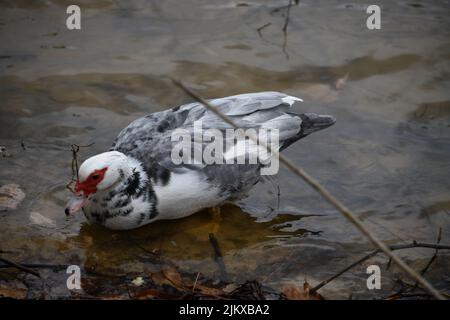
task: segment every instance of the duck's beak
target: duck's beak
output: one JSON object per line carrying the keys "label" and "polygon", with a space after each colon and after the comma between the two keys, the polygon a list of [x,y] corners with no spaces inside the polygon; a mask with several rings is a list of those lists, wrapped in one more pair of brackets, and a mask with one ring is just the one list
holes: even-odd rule
{"label": "duck's beak", "polygon": [[71,198],[67,204],[65,209],[65,213],[67,216],[71,214],[75,213],[79,211],[90,202],[90,197],[86,197],[80,193],[78,195]]}

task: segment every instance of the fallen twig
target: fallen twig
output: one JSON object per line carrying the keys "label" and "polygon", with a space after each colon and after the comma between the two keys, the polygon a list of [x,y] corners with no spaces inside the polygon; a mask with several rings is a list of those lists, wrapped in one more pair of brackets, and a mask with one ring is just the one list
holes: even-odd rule
{"label": "fallen twig", "polygon": [[390,296],[384,299],[385,300],[398,300],[404,298],[431,298],[433,297],[429,294],[425,293],[399,293]]}
{"label": "fallen twig", "polygon": [[192,287],[192,293],[196,292],[195,291],[195,290],[197,283],[200,273],[201,272],[197,272],[197,273],[194,283]]}
{"label": "fallen twig", "polygon": [[229,278],[226,269],[221,251],[218,242],[213,233],[209,233],[209,239],[214,250],[215,260],[219,267],[220,273],[221,273],[221,277],[223,281],[228,281]]}
{"label": "fallen twig", "polygon": [[[436,247],[434,254],[427,264],[421,272],[421,275],[424,275],[427,271],[431,265],[437,257],[437,256],[439,249],[440,248]],[[442,233],[442,228],[440,228],[439,231],[436,243],[438,245],[440,244]],[[416,285],[417,287],[417,284]]]}
{"label": "fallen twig", "polygon": [[[314,287],[309,291],[315,292],[341,275],[351,269],[369,259],[382,251],[379,249],[377,249],[363,257],[357,261],[346,267],[331,277],[323,281]],[[418,243],[414,241],[414,242],[410,244],[406,244],[392,245],[388,248],[392,251],[413,248],[433,248],[437,250],[442,249],[450,249],[450,245],[444,245],[424,243]]]}
{"label": "fallen twig", "polygon": [[26,151],[26,148],[25,143],[23,138],[21,138],[21,146],[24,151]]}
{"label": "fallen twig", "polygon": [[[370,232],[358,217],[335,197],[317,180],[302,169],[298,167],[286,157],[275,150],[271,150],[270,146],[259,140],[253,135],[249,135],[249,138],[259,145],[265,147],[269,153],[278,158],[280,162],[284,164],[289,170],[309,184],[315,190],[330,204],[334,207],[362,233],[365,235],[370,242],[389,257],[406,273],[413,279],[417,281],[431,294],[437,299],[445,299],[430,283],[419,274],[407,265],[404,261],[399,258],[376,236]],[[238,127],[231,118],[221,112],[202,97],[188,88],[180,81],[172,79],[173,83],[180,88],[187,94],[203,105],[209,110],[214,113],[225,122],[231,125],[233,128],[238,129]]]}
{"label": "fallen twig", "polygon": [[5,264],[18,269],[22,271],[33,275],[39,278],[41,278],[40,274],[37,272],[23,265],[7,259],[0,257],[0,262],[6,263]]}
{"label": "fallen twig", "polygon": [[288,32],[287,31],[290,20],[290,11],[292,6],[293,0],[289,0],[289,2],[286,8],[285,19],[285,21],[282,29],[283,33],[283,42],[282,47],[283,53],[284,53],[287,60],[289,60],[289,55],[287,51]]}
{"label": "fallen twig", "polygon": [[350,265],[346,267],[331,277],[323,281],[314,287],[310,289],[310,292],[315,292],[324,286],[340,276],[351,269],[367,260],[375,255],[380,252],[378,249],[368,254]]}
{"label": "fallen twig", "polygon": [[281,209],[280,208],[280,201],[281,193],[279,185],[277,185],[277,210]]}
{"label": "fallen twig", "polygon": [[[68,265],[49,264],[29,263],[21,263],[20,265],[27,268],[32,269],[45,269],[60,270],[67,269]],[[11,265],[4,263],[2,264],[0,264],[0,269],[9,268],[11,267]]]}

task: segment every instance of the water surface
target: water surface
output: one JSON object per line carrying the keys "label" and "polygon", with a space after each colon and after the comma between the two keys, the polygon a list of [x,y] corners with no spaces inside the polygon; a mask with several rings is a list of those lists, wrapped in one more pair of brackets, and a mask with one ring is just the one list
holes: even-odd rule
{"label": "water surface", "polygon": [[[240,282],[254,278],[278,289],[287,284],[300,284],[305,278],[314,285],[365,254],[370,246],[359,232],[303,182],[283,169],[274,183],[260,184],[239,207],[226,206],[222,210],[222,221],[215,221],[206,211],[179,221],[159,222],[131,232],[115,232],[88,225],[82,215],[64,217],[63,208],[70,194],[65,187],[71,176],[70,144],[93,145],[80,151],[81,160],[106,150],[121,129],[140,116],[188,102],[188,98],[168,81],[168,76],[180,79],[206,97],[211,98],[254,91],[275,90],[301,97],[306,101],[296,106],[294,111],[333,114],[338,120],[334,126],[300,141],[285,151],[287,156],[314,176],[358,215],[371,230],[388,243],[419,241],[434,242],[441,227],[443,244],[450,240],[450,89],[449,1],[429,1],[417,4],[407,1],[382,1],[382,30],[370,31],[365,26],[365,5],[339,1],[301,1],[300,6],[292,6],[286,44],[283,39],[284,18],[281,1],[251,1],[245,5],[232,1],[95,1],[79,1],[82,11],[82,31],[69,31],[65,27],[67,1],[1,1],[0,9],[0,145],[5,146],[11,156],[0,158],[0,185],[18,183],[27,196],[17,209],[0,213],[0,249],[17,261],[67,264],[78,263],[85,269],[113,275],[130,273],[141,274],[161,267],[148,257],[148,252],[156,252],[188,272],[200,272],[212,278],[220,277],[207,234],[215,231],[232,281]],[[373,298],[390,292],[399,275],[396,269],[383,270],[382,292],[371,292],[366,289],[365,267],[372,263],[387,264],[386,258],[378,257],[347,273],[320,291],[327,298]],[[442,251],[426,276],[439,289],[450,289],[449,256]],[[416,270],[423,268],[433,253],[428,249],[398,252]],[[45,275],[54,282],[50,292],[54,297],[68,296],[64,273],[49,272]]]}

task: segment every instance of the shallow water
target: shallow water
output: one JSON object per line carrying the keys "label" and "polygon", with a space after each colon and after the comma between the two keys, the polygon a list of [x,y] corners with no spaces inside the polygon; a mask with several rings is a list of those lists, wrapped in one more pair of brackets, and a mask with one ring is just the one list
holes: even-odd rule
{"label": "shallow water", "polygon": [[[279,288],[288,283],[300,284],[305,277],[313,285],[362,256],[371,247],[360,233],[304,183],[282,169],[274,184],[260,184],[240,206],[222,208],[222,221],[214,221],[206,211],[178,221],[160,222],[129,232],[114,232],[88,225],[82,215],[65,218],[63,207],[70,193],[64,188],[71,176],[71,143],[95,145],[81,150],[81,159],[106,150],[121,129],[137,117],[190,101],[187,97],[169,82],[167,76],[180,79],[206,97],[210,98],[255,91],[276,90],[304,98],[305,102],[295,107],[295,111],[331,114],[337,118],[336,124],[299,142],[286,150],[286,155],[315,177],[348,206],[381,238],[390,243],[417,241],[434,242],[441,226],[443,243],[450,242],[450,89],[450,30],[448,1],[429,1],[418,4],[407,1],[382,1],[382,30],[370,31],[365,26],[365,6],[343,1],[301,1],[300,5],[292,7],[285,49],[282,30],[284,19],[281,1],[251,1],[246,5],[231,1],[96,1],[79,1],[82,11],[82,31],[70,31],[65,28],[65,9],[69,1],[43,1],[0,1],[0,145],[5,146],[11,156],[0,158],[0,185],[18,183],[27,195],[17,210],[0,212],[0,249],[16,260],[26,262],[77,263],[105,274],[142,273],[159,267],[145,258],[146,252],[156,251],[188,272],[201,272],[212,277],[220,277],[207,233],[215,231],[232,281],[255,279]],[[390,291],[398,275],[396,269],[383,272],[381,293],[366,290],[365,266],[374,263],[387,264],[386,258],[378,257],[333,281],[320,292],[327,298],[378,297]],[[450,289],[449,255],[442,251],[426,276],[439,289]],[[399,252],[416,271],[424,268],[433,250],[418,249]],[[63,273],[47,275],[54,278],[53,296],[68,296]],[[278,202],[277,185],[282,192]]]}

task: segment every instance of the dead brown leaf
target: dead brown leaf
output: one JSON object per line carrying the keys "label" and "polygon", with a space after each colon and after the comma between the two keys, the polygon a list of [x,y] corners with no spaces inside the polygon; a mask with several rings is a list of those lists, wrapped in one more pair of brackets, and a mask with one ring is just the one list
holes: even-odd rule
{"label": "dead brown leaf", "polygon": [[150,276],[154,283],[159,286],[168,285],[173,287],[180,291],[187,291],[188,287],[184,282],[180,274],[175,267],[168,267],[158,272],[154,272],[150,273]]}
{"label": "dead brown leaf", "polygon": [[[169,267],[159,272],[151,273],[150,275],[154,283],[158,285],[169,285],[183,292],[189,293],[193,292],[211,296],[220,296],[224,294],[224,291],[218,288],[211,287],[201,284],[197,282],[193,284],[187,284],[183,279],[177,269],[173,267]],[[150,291],[147,293],[156,297],[161,297],[161,293]],[[146,293],[141,294],[137,294],[139,299],[143,294],[145,297]]]}
{"label": "dead brown leaf", "polygon": [[177,299],[180,297],[173,295],[172,295],[156,289],[144,289],[146,290],[141,290],[132,294],[131,297],[133,299],[137,299],[141,300],[146,299]]}
{"label": "dead brown leaf", "polygon": [[311,288],[308,282],[306,281],[305,281],[301,290],[299,287],[293,286],[284,287],[283,292],[288,299],[291,300],[324,300],[322,296],[320,294],[316,293],[310,293]]}
{"label": "dead brown leaf", "polygon": [[173,267],[169,267],[167,268],[162,270],[163,275],[167,278],[166,279],[170,281],[170,283],[176,287],[180,288],[184,288],[186,287],[183,281],[181,276],[177,270]]}
{"label": "dead brown leaf", "polygon": [[25,193],[20,187],[19,185],[12,183],[14,184],[8,184],[0,186],[0,211],[15,210],[22,201],[25,197]]}
{"label": "dead brown leaf", "polygon": [[169,285],[173,286],[173,285],[167,278],[163,273],[164,272],[160,271],[158,272],[154,272],[150,273],[150,276],[151,278],[155,284],[160,286],[165,285]]}
{"label": "dead brown leaf", "polygon": [[13,284],[9,285],[4,284],[0,284],[0,297],[3,298],[21,299],[25,299],[27,295],[28,290],[22,285],[17,285]]}
{"label": "dead brown leaf", "polygon": [[201,293],[202,294],[212,296],[220,296],[224,294],[224,291],[220,289],[206,286],[204,285],[196,284],[195,289],[195,291],[197,291]]}
{"label": "dead brown leaf", "polygon": [[443,101],[429,102],[420,104],[413,114],[413,119],[421,121],[430,120],[446,119],[450,117],[450,100]]}

